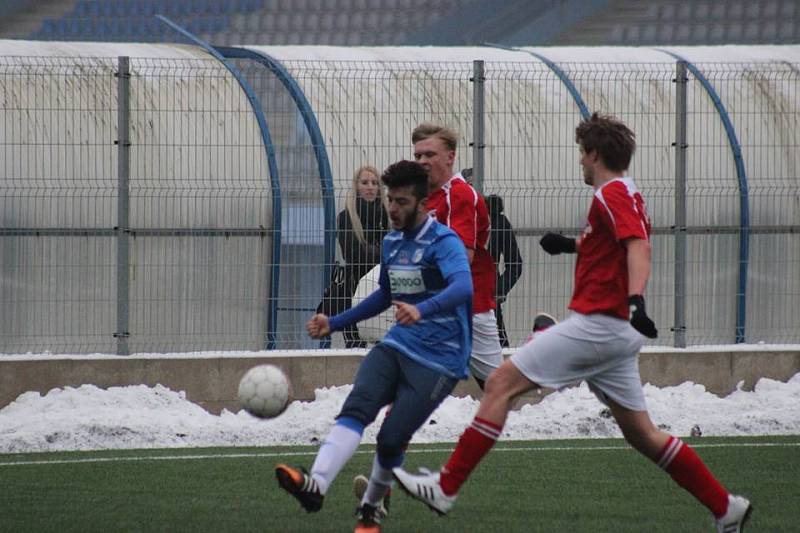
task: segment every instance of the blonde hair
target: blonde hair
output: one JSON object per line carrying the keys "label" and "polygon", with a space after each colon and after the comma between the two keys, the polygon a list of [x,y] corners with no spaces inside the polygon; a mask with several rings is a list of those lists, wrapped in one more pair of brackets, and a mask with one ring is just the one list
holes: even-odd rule
{"label": "blonde hair", "polygon": [[439,138],[449,150],[455,151],[457,149],[458,137],[454,131],[446,127],[431,123],[425,122],[417,126],[412,133],[412,145],[420,141],[433,137]]}
{"label": "blonde hair", "polygon": [[357,190],[360,174],[363,172],[368,172],[374,175],[378,180],[378,187],[379,189],[377,201],[383,202],[384,196],[384,188],[380,178],[380,172],[373,166],[369,165],[365,165],[358,168],[354,173],[352,181],[352,185],[347,195],[345,203],[345,208],[350,219],[353,231],[358,241],[362,244],[366,244],[362,222],[358,214],[356,207],[356,200],[358,196]]}

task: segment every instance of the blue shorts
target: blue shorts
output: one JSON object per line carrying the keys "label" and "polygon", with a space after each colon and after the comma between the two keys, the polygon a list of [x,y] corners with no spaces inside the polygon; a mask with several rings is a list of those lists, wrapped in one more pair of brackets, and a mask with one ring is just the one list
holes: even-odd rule
{"label": "blue shorts", "polygon": [[369,351],[358,369],[353,389],[347,398],[337,418],[344,417],[353,418],[363,423],[365,427],[374,421],[382,407],[393,404],[383,423],[378,437],[379,445],[381,440],[406,443],[410,441],[413,435],[447,396],[452,392],[458,380],[444,375],[420,364],[396,350],[380,342]]}

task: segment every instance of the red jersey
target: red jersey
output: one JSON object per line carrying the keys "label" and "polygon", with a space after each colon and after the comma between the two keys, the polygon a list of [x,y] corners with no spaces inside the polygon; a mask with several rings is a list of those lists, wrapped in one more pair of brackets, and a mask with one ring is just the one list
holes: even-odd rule
{"label": "red jersey", "polygon": [[582,314],[601,313],[629,320],[628,289],[627,251],[623,241],[629,238],[649,239],[651,225],[643,199],[632,179],[625,177],[610,180],[595,191],[579,247],[575,272],[575,287],[569,308]]}
{"label": "red jersey", "polygon": [[474,314],[486,312],[495,308],[496,267],[492,258],[487,249],[490,225],[488,210],[484,199],[459,175],[454,176],[440,188],[428,196],[427,208],[431,216],[435,217],[437,221],[448,226],[459,235],[466,248],[473,250],[474,254],[471,269],[473,285],[473,301],[472,310]]}

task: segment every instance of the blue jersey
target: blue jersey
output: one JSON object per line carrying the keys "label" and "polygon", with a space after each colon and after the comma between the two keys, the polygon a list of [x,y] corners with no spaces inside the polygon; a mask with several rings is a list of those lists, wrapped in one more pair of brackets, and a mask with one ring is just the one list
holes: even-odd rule
{"label": "blue jersey", "polygon": [[[454,273],[461,272],[471,273],[465,249],[461,239],[450,229],[429,217],[419,230],[410,232],[394,231],[383,238],[380,283],[382,289],[391,291],[391,299],[416,305],[423,301],[436,295],[447,287],[447,277]],[[409,326],[394,324],[381,341],[423,365],[459,379],[464,379],[468,376],[467,369],[472,343],[472,321],[471,298],[452,309],[431,313]]]}

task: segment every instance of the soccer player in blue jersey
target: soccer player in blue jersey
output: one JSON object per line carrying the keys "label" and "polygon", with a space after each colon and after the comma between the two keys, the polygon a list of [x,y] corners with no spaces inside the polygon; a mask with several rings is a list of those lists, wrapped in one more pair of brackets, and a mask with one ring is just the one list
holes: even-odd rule
{"label": "soccer player in blue jersey", "polygon": [[346,399],[333,427],[320,448],[310,471],[281,464],[276,466],[276,476],[281,487],[295,497],[307,512],[320,511],[327,489],[358,447],[365,427],[374,421],[382,407],[392,404],[377,436],[377,451],[368,483],[357,512],[356,532],[378,532],[385,513],[382,503],[393,483],[392,469],[403,464],[406,443],[462,378],[466,380],[472,340],[471,307],[473,289],[469,264],[462,240],[450,229],[428,216],[425,206],[428,190],[428,172],[417,162],[401,161],[388,167],[380,178],[387,189],[388,213],[393,229],[382,241],[380,287],[355,307],[332,317],[316,313],[306,325],[311,338],[317,339],[377,314],[394,304],[396,322],[381,341],[369,351],[359,367],[352,390]]}

